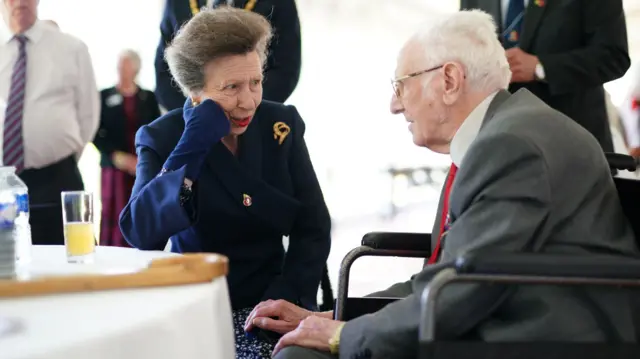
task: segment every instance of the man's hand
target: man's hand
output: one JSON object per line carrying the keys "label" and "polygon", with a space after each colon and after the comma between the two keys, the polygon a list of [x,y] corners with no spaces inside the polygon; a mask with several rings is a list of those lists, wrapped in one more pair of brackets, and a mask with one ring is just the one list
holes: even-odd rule
{"label": "man's hand", "polygon": [[283,334],[287,333],[293,330],[306,318],[314,314],[311,311],[304,309],[284,300],[268,300],[258,304],[252,311],[246,319],[244,329],[247,333],[255,327]]}
{"label": "man's hand", "polygon": [[516,47],[506,50],[506,54],[509,65],[512,72],[512,76],[511,83],[523,83],[535,81],[535,69],[539,61],[537,57],[527,53]]}
{"label": "man's hand", "polygon": [[637,158],[640,157],[640,147],[630,148],[629,153],[630,155]]}
{"label": "man's hand", "polygon": [[312,315],[301,321],[296,329],[284,335],[275,346],[272,356],[275,356],[279,351],[288,346],[299,346],[318,350],[328,352],[330,351],[329,342],[336,332],[344,322],[337,321],[317,316]]}

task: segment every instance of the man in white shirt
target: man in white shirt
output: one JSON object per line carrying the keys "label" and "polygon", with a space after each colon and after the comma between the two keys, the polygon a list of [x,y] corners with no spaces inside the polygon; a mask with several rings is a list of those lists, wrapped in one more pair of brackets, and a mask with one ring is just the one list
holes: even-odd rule
{"label": "man in white shirt", "polygon": [[62,244],[64,240],[61,222],[60,192],[67,190],[83,190],[83,182],[76,164],[87,143],[93,139],[99,123],[99,98],[92,66],[87,46],[79,40],[58,30],[38,19],[37,14],[38,0],[4,0],[1,8],[6,27],[0,30],[0,125],[4,132],[0,139],[0,159],[5,166],[15,166],[17,172],[29,188],[30,194],[32,237],[35,244]]}

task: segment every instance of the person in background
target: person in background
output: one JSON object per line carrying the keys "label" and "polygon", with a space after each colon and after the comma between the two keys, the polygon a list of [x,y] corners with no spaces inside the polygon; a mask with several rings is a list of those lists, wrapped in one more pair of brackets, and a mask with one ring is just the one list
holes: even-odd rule
{"label": "person in background", "polygon": [[153,92],[142,88],[138,86],[136,79],[141,67],[141,60],[138,54],[132,50],[125,50],[120,54],[117,67],[118,81],[115,87],[105,89],[100,92],[101,103],[100,126],[93,142],[101,154],[101,179],[102,205],[100,239],[100,245],[113,246],[129,246],[122,235],[118,225],[118,217],[128,201],[134,184],[137,160],[134,142],[136,133],[140,127],[151,122],[160,116],[160,111]]}
{"label": "person in background", "polygon": [[[170,238],[172,251],[180,253],[197,252],[213,252],[228,256],[230,265],[228,281],[236,335],[236,348],[239,358],[269,358],[272,345],[269,332],[256,333],[256,338],[247,338],[242,329],[245,318],[258,301],[272,299],[286,299],[310,310],[317,309],[317,295],[323,269],[329,254],[331,220],[304,140],[305,124],[295,107],[262,99],[263,68],[268,44],[272,34],[269,22],[257,13],[229,7],[200,11],[181,30],[166,50],[166,57],[175,80],[189,97],[182,108],[171,111],[138,131],[136,142],[138,157],[135,185],[129,202],[120,216],[120,226],[126,240],[134,247],[144,250],[162,250]],[[289,236],[288,250],[284,251],[283,236]]]}
{"label": "person in background", "polygon": [[625,16],[622,0],[590,1],[522,0],[460,0],[460,9],[481,9],[491,14],[498,25],[498,33],[505,49],[513,75],[509,91],[513,93],[522,88],[526,88],[550,106],[573,119],[594,135],[605,152],[613,152],[613,146],[606,108],[603,84],[622,77],[630,67]]}
{"label": "person in background", "polygon": [[[507,90],[511,76],[507,57],[495,35],[496,27],[489,14],[475,10],[447,15],[419,30],[405,45],[399,54],[391,99],[391,113],[404,115],[416,145],[450,156],[452,163],[442,194],[431,238],[432,254],[426,267],[409,281],[397,284],[375,295],[379,297],[405,297],[375,312],[344,322],[334,320],[331,312],[313,312],[284,301],[266,301],[257,305],[246,320],[246,331],[257,327],[285,334],[274,348],[275,359],[370,358],[416,358],[418,354],[418,336],[421,317],[421,295],[434,276],[462,256],[480,253],[499,255],[506,253],[558,253],[577,256],[611,255],[621,258],[639,255],[634,233],[622,209],[606,158],[600,145],[590,133],[566,116],[551,108],[524,88],[511,95]],[[590,287],[576,293],[575,288],[550,286],[505,286],[473,284],[447,287],[439,298],[435,312],[438,338],[442,341],[535,342],[636,342],[629,292],[612,292]]]}
{"label": "person in background", "polygon": [[87,46],[77,38],[59,31],[50,25],[38,20],[38,0],[2,0],[2,14],[9,31],[4,33],[0,28],[0,122],[3,126],[3,132],[0,158],[5,166],[15,166],[18,174],[29,188],[31,233],[34,244],[64,244],[60,191],[82,190],[84,186],[77,163],[87,143],[93,139],[99,123],[100,103],[90,56]]}
{"label": "person in background", "polygon": [[274,40],[270,45],[264,73],[264,99],[277,102],[284,103],[290,96],[296,87],[299,79],[301,68],[301,39],[300,24],[295,0],[166,0],[165,7],[160,26],[161,36],[155,58],[156,82],[156,96],[161,106],[168,111],[182,107],[185,101],[185,97],[173,79],[164,56],[166,46],[170,43],[180,26],[200,11],[201,7],[210,8],[225,5],[229,5],[259,14],[267,18],[270,22],[274,32]]}

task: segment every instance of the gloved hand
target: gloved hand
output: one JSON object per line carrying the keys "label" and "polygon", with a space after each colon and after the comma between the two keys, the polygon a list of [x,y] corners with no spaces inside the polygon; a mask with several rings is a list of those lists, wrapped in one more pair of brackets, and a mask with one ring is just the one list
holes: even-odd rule
{"label": "gloved hand", "polygon": [[168,170],[176,170],[186,165],[186,178],[196,181],[200,173],[202,165],[212,146],[218,142],[230,132],[230,123],[225,113],[219,105],[212,100],[208,99],[196,106],[193,106],[190,98],[187,99],[183,108],[183,118],[185,122],[185,128],[180,140],[164,164],[164,168]]}

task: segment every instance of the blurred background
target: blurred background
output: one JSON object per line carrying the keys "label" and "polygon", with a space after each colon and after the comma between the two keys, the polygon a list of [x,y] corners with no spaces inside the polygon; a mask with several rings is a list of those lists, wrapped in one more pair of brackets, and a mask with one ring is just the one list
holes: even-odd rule
{"label": "blurred background", "polygon": [[[390,79],[394,70],[397,51],[417,25],[443,13],[456,11],[459,7],[458,0],[404,0],[400,1],[372,0],[297,0],[302,29],[303,60],[301,81],[288,103],[296,105],[307,125],[306,140],[334,222],[333,244],[329,265],[330,276],[335,287],[340,260],[347,252],[358,245],[364,233],[376,230],[430,232],[444,175],[443,170],[450,164],[447,158],[413,146],[404,118],[391,116],[388,109],[391,92]],[[165,0],[112,0],[105,4],[79,0],[40,0],[39,18],[55,20],[63,31],[78,37],[89,45],[99,89],[113,86],[116,80],[117,55],[125,48],[135,49],[141,56],[143,62],[138,84],[147,89],[155,88],[153,61],[160,34],[159,25]],[[396,261],[383,258],[366,258],[356,262],[352,279],[353,294],[365,294],[417,272],[421,267],[421,260]],[[638,84],[638,62],[640,47],[640,0],[625,0],[632,67],[624,77],[605,86],[623,119],[631,112],[630,99]],[[86,188],[99,195],[100,189],[99,152],[90,144],[81,159],[80,166]],[[404,168],[425,169],[402,175]],[[366,267],[370,274],[366,276],[358,275],[359,269]]]}

